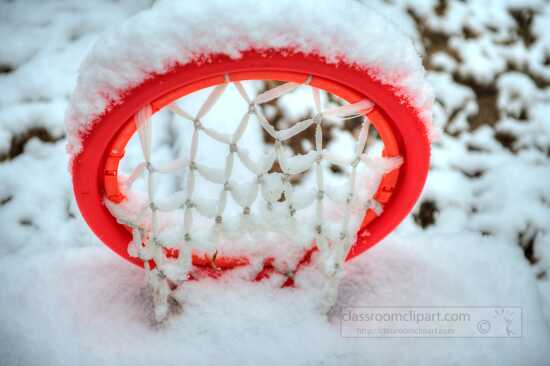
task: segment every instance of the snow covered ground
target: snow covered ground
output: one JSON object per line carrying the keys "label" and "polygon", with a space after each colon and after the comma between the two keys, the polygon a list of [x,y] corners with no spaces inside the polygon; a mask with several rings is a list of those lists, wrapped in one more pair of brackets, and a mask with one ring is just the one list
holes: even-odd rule
{"label": "snow covered ground", "polygon": [[301,365],[424,364],[478,364],[541,365],[550,364],[550,204],[550,37],[545,32],[550,26],[550,7],[543,1],[529,0],[450,2],[397,0],[383,5],[383,12],[399,23],[404,32],[416,39],[416,47],[424,54],[430,80],[436,91],[435,121],[443,130],[433,149],[433,162],[426,189],[412,215],[385,241],[350,264],[337,302],[341,306],[485,306],[522,308],[522,336],[518,338],[354,339],[340,337],[338,315],[328,321],[315,310],[315,286],[306,283],[317,278],[307,271],[303,273],[304,288],[273,291],[268,285],[226,281],[195,282],[185,294],[184,311],[159,328],[151,324],[151,303],[143,288],[142,272],[113,255],[90,232],[75,207],[67,169],[63,117],[80,62],[100,31],[150,5],[151,1],[38,1],[0,2],[0,240],[0,365],[115,365],[146,364],[157,360],[164,364],[297,364]]}

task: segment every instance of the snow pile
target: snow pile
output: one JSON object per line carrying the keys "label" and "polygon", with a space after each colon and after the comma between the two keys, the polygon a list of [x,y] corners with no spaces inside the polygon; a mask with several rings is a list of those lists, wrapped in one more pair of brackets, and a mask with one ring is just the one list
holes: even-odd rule
{"label": "snow pile", "polygon": [[431,125],[430,111],[433,97],[430,88],[424,80],[425,72],[418,54],[411,41],[373,8],[352,0],[333,0],[320,2],[312,0],[299,1],[286,0],[259,3],[253,0],[212,0],[205,2],[195,3],[171,1],[159,1],[151,10],[145,11],[101,36],[81,66],[79,80],[67,114],[68,142],[69,152],[74,156],[81,150],[81,137],[88,132],[97,118],[107,109],[121,100],[124,92],[138,85],[152,73],[163,74],[176,64],[186,64],[198,58],[204,61],[211,54],[222,54],[239,59],[241,52],[251,49],[289,48],[297,52],[318,54],[326,58],[327,62],[336,64],[342,60],[371,71],[373,78],[395,87],[398,91],[418,112],[427,125]]}
{"label": "snow pile", "polygon": [[[28,2],[0,2],[2,37],[0,56],[0,228],[0,275],[4,281],[0,297],[0,365],[123,365],[192,363],[209,365],[219,363],[362,365],[366,364],[547,365],[550,358],[548,328],[550,317],[550,213],[548,184],[550,180],[549,65],[545,59],[550,47],[548,28],[550,13],[546,1],[449,2],[446,8],[437,1],[396,1],[384,8],[384,14],[414,26],[402,30],[417,40],[415,47],[424,52],[437,98],[434,121],[444,129],[441,140],[433,146],[433,165],[425,192],[414,212],[391,237],[348,265],[338,302],[343,306],[521,306],[524,314],[522,339],[399,339],[385,340],[340,338],[337,317],[328,322],[312,306],[318,292],[315,273],[303,272],[299,290],[271,290],[268,282],[253,285],[245,282],[195,282],[183,298],[185,310],[159,329],[152,325],[152,305],[143,288],[143,272],[116,257],[95,238],[80,217],[73,201],[64,146],[62,117],[75,81],[77,66],[99,32],[107,25],[120,22],[151,1]],[[488,55],[509,61],[514,54],[519,62],[479,80],[461,59],[465,41],[479,50],[474,53],[485,58],[483,49],[494,48]],[[152,149],[168,159],[179,156],[180,142],[191,133],[190,126],[163,117]],[[338,134],[334,140],[351,141],[347,134]],[[444,21],[446,25],[433,30],[431,26]],[[465,33],[466,26],[475,27],[476,32]],[[445,41],[454,37],[453,48]],[[214,153],[227,152],[214,146]]]}
{"label": "snow pile", "polygon": [[153,327],[150,301],[142,288],[142,272],[101,249],[73,250],[25,258],[5,258],[0,263],[0,276],[17,276],[19,281],[9,281],[0,294],[0,308],[9,310],[11,315],[0,318],[0,358],[7,363],[54,365],[119,365],[160,363],[164,365],[210,365],[221,362],[225,365],[257,364],[278,365],[285,363],[296,365],[325,364],[329,365],[390,364],[414,365],[425,364],[455,364],[544,365],[549,355],[545,347],[550,341],[550,334],[542,318],[541,309],[528,265],[522,261],[518,248],[502,248],[493,241],[468,235],[453,239],[449,236],[432,236],[430,240],[424,235],[400,240],[389,240],[347,267],[338,302],[344,306],[482,306],[514,305],[524,309],[522,338],[447,340],[353,339],[340,337],[340,316],[334,315],[329,321],[316,310],[314,301],[319,293],[318,275],[304,272],[297,289],[281,289],[274,291],[268,283],[253,284],[229,279],[218,281],[202,281],[191,284],[184,296],[184,311],[160,328]]}

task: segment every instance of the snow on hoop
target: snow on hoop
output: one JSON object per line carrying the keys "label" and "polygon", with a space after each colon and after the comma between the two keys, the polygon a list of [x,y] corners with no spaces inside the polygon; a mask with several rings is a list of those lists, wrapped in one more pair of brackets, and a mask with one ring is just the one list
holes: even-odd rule
{"label": "snow on hoop", "polygon": [[[328,279],[328,304],[333,302],[345,259],[366,211],[371,208],[379,215],[383,208],[373,197],[384,174],[398,167],[402,162],[401,158],[370,157],[365,152],[370,122],[364,117],[351,159],[340,159],[324,150],[322,124],[325,117],[349,118],[362,116],[374,106],[367,100],[322,110],[319,90],[310,86],[314,109],[314,116],[283,130],[276,130],[262,114],[259,105],[288,94],[301,85],[294,83],[285,83],[251,98],[240,82],[234,81],[233,85],[248,108],[232,134],[222,134],[205,126],[202,121],[226,90],[230,83],[214,87],[194,117],[174,103],[166,107],[193,126],[189,155],[157,166],[151,162],[152,139],[151,106],[146,106],[135,115],[143,161],[137,165],[124,183],[124,191],[128,199],[117,205],[107,200],[108,207],[118,220],[132,228],[133,238],[128,247],[128,253],[145,261],[148,281],[155,293],[156,315],[159,320],[166,316],[169,284],[181,284],[192,270],[191,255],[192,251],[238,256],[246,255],[255,260],[262,260],[267,257],[287,258],[290,262],[299,260],[305,248],[315,243],[320,250],[320,266]],[[253,158],[239,143],[253,115],[262,129],[275,139],[273,147],[268,153]],[[197,154],[199,142],[204,134],[227,147],[223,168],[218,169],[202,164]],[[187,177],[185,188],[166,197],[157,197],[155,187],[157,174],[174,174],[184,171]],[[304,154],[291,154],[283,145],[311,125],[315,130],[314,149]],[[349,171],[349,178],[339,186],[327,186],[324,175],[324,163],[336,163]],[[214,200],[203,197],[195,191],[197,176],[217,186],[218,198]],[[243,182],[233,175],[233,167],[238,159],[254,178]],[[291,185],[291,177],[311,171],[313,184],[296,186]],[[130,187],[141,174],[146,176],[146,194],[141,196]],[[240,213],[231,215],[225,210],[230,196],[240,208]],[[166,251],[176,247],[180,253],[177,258],[167,256]],[[327,220],[326,212],[337,213],[334,220]],[[367,178],[359,178],[359,167],[364,168]],[[154,260],[156,267],[151,269],[148,260]],[[281,172],[271,170],[277,162]],[[361,188],[356,184],[361,180]]]}
{"label": "snow on hoop", "polygon": [[[198,58],[206,61],[211,54],[223,54],[238,59],[245,50],[279,49],[288,48],[307,54],[312,53],[322,56],[329,63],[346,62],[368,71],[373,78],[391,86],[415,109],[430,131],[431,121],[430,110],[433,98],[431,89],[424,79],[425,72],[418,54],[411,40],[396,28],[392,21],[380,15],[372,4],[366,5],[354,0],[279,0],[275,1],[239,0],[211,0],[207,1],[157,1],[152,8],[115,27],[100,37],[80,68],[80,75],[67,112],[68,150],[72,159],[82,150],[81,138],[89,132],[97,118],[108,109],[119,102],[126,91],[140,84],[152,74],[164,74],[176,64],[186,64]],[[267,94],[255,102],[268,101],[273,95]],[[285,88],[292,89],[296,85],[288,84]],[[275,94],[285,90],[273,90]]]}

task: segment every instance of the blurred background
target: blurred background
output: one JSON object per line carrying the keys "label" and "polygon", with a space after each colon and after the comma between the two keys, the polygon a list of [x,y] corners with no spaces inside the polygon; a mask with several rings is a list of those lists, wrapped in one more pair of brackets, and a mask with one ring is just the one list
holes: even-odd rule
{"label": "blurred background", "polygon": [[[523,260],[530,265],[546,310],[546,319],[550,320],[550,37],[550,3],[542,0],[412,1],[397,0],[371,2],[392,22],[413,39],[428,71],[427,76],[435,91],[434,120],[440,131],[433,147],[433,163],[426,188],[413,213],[397,230],[397,234],[405,237],[413,233],[461,235],[466,232],[493,239],[501,245],[518,247]],[[64,112],[76,79],[79,64],[99,33],[152,4],[152,0],[40,1],[0,1],[0,257],[79,246],[95,246],[100,245],[81,219],[73,199],[64,144]],[[282,108],[276,114],[278,123],[285,124],[291,119]],[[353,130],[356,126],[351,122],[348,127]]]}

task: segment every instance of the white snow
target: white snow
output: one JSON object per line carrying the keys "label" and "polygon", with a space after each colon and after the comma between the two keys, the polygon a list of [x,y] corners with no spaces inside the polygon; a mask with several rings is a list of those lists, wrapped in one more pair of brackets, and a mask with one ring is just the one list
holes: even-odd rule
{"label": "white snow", "polygon": [[[82,137],[89,132],[96,120],[104,111],[120,101],[124,92],[138,85],[152,73],[164,74],[177,64],[186,64],[200,56],[204,58],[214,54],[223,54],[239,59],[241,52],[251,49],[292,48],[299,52],[320,54],[330,63],[337,63],[342,59],[348,63],[367,70],[375,78],[396,88],[399,94],[413,106],[427,125],[431,126],[430,110],[433,97],[430,87],[424,80],[425,73],[418,54],[409,38],[379,14],[375,8],[350,0],[332,0],[320,2],[312,0],[299,1],[283,0],[259,3],[253,0],[214,0],[192,4],[167,0],[157,2],[153,8],[143,12],[105,33],[99,38],[81,66],[78,82],[67,113],[68,149],[72,157],[80,152]],[[273,19],[284,19],[284,22],[274,22]]]}
{"label": "white snow", "polygon": [[512,305],[523,307],[523,337],[511,339],[411,340],[387,339],[386,340],[341,338],[338,317],[328,320],[317,311],[315,299],[319,294],[318,277],[313,273],[304,273],[297,289],[273,289],[268,283],[254,284],[233,279],[202,281],[191,284],[185,294],[184,311],[159,328],[152,324],[151,303],[142,286],[142,271],[117,259],[102,248],[77,249],[34,256],[28,259],[21,257],[6,257],[0,261],[0,276],[19,279],[7,282],[0,294],[0,309],[10,308],[10,315],[0,318],[0,358],[8,364],[75,365],[183,364],[210,365],[217,363],[228,365],[254,364],[279,365],[283,362],[296,365],[325,364],[353,365],[366,364],[383,365],[456,364],[543,365],[549,355],[544,350],[550,339],[548,328],[542,319],[542,310],[529,266],[523,262],[519,248],[502,247],[499,243],[473,235],[457,237],[438,235],[390,239],[348,266],[338,300],[344,306],[458,306]]}
{"label": "white snow", "polygon": [[55,138],[61,136],[64,130],[63,119],[67,104],[66,99],[73,91],[79,66],[88,50],[97,37],[97,32],[125,18],[146,6],[149,0],[123,0],[119,5],[107,0],[76,2],[68,0],[55,2],[55,3],[33,0],[22,2],[0,2],[0,64],[15,71],[0,76],[0,89],[2,93],[0,105],[5,112],[0,118],[0,154],[6,152],[12,137],[32,127],[46,127]]}
{"label": "white snow", "polygon": [[[550,145],[549,34],[550,11],[545,1],[484,1],[452,2],[441,16],[434,11],[438,1],[397,1],[379,4],[381,12],[414,38],[417,50],[427,52],[406,6],[422,16],[426,25],[461,40],[425,62],[439,70],[427,72],[436,94],[434,122],[445,129],[432,151],[433,162],[426,189],[413,214],[429,199],[438,207],[432,224],[422,230],[411,215],[390,237],[348,265],[338,301],[341,306],[518,306],[523,308],[523,337],[504,339],[342,339],[337,318],[328,321],[317,312],[318,275],[310,269],[303,272],[297,289],[272,289],[282,278],[275,275],[270,282],[255,284],[233,279],[194,282],[183,296],[184,310],[160,327],[153,325],[152,301],[143,287],[143,272],[117,257],[95,238],[81,218],[73,200],[64,139],[49,144],[34,137],[24,144],[23,153],[8,159],[0,158],[0,349],[0,365],[101,365],[189,364],[404,365],[446,364],[463,365],[546,365],[550,359],[550,234],[550,167],[549,158]],[[150,5],[151,1],[36,1],[0,2],[0,71],[0,87],[0,157],[9,152],[13,138],[33,127],[43,128],[55,138],[62,138],[64,111],[75,83],[77,66],[103,29]],[[491,46],[465,37],[461,29],[467,24],[478,32],[493,34],[494,56],[520,65],[492,77],[474,74],[475,68],[461,67],[464,77],[481,80],[496,89],[495,105],[502,112],[495,120],[472,131],[468,120],[482,110],[485,96],[450,73],[457,71],[462,61],[455,57],[466,41],[479,48]],[[165,161],[177,158],[188,147],[190,125],[174,122],[165,114],[159,116],[160,132],[156,135],[152,150]],[[507,8],[532,8],[534,42],[528,47],[515,35],[518,29]],[[512,133],[514,154],[503,146],[495,137],[495,133]],[[533,239],[532,259],[518,243],[519,232]],[[125,169],[137,164],[140,151],[128,151]],[[342,133],[334,137],[335,146],[352,142],[351,135]],[[179,176],[172,181],[159,181],[164,190],[177,190]],[[313,191],[298,198],[314,199]],[[192,104],[181,106],[193,113]]]}

